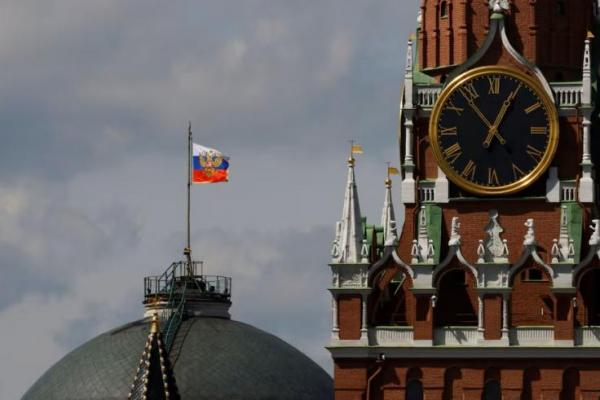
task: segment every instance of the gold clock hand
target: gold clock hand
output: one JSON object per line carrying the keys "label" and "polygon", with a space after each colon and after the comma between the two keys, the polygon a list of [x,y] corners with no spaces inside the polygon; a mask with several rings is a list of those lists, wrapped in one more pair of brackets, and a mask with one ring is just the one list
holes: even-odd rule
{"label": "gold clock hand", "polygon": [[494,136],[498,137],[502,145],[507,142],[498,134],[498,128],[512,102],[516,96],[522,85],[521,82],[514,91],[510,93],[506,100],[504,101],[502,106],[495,120],[493,125],[491,126],[487,136],[483,143],[484,148],[488,148],[489,147]]}

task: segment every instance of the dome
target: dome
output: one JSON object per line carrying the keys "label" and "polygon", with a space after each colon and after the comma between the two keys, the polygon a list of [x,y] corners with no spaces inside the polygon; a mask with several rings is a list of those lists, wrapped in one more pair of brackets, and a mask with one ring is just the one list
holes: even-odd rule
{"label": "dome", "polygon": [[[332,379],[327,373],[309,358],[277,337],[246,324],[224,318],[202,317],[194,316],[183,320],[174,340],[170,358],[177,386],[182,400],[210,399],[247,400],[259,399],[322,400],[332,398]],[[150,328],[150,319],[146,318],[123,326],[96,337],[70,353],[48,370],[30,389],[24,396],[23,400],[119,400],[127,399]]]}

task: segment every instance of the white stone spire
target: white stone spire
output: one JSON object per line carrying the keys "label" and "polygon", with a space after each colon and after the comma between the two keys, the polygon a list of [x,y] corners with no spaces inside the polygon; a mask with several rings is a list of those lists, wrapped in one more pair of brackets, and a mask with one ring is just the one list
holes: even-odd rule
{"label": "white stone spire", "polygon": [[363,245],[362,222],[358,194],[355,179],[354,169],[355,161],[354,157],[351,155],[348,161],[348,176],[342,215],[341,220],[337,223],[336,230],[336,237],[333,244],[332,255],[333,261],[339,263],[360,263],[364,258],[362,254]]}
{"label": "white stone spire", "polygon": [[392,246],[396,244],[398,239],[395,215],[391,192],[392,182],[389,176],[385,179],[385,195],[383,208],[382,212],[381,223],[382,228],[383,226],[384,240],[384,246]]}

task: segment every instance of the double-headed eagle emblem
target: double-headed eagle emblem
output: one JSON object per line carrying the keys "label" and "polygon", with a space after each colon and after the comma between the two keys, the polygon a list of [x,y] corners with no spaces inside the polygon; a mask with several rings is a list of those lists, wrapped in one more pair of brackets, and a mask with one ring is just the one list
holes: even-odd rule
{"label": "double-headed eagle emblem", "polygon": [[219,168],[222,164],[224,159],[223,155],[214,151],[210,150],[205,152],[201,152],[199,155],[199,162],[202,168],[204,169],[205,173],[208,177],[212,176],[215,171],[215,169]]}

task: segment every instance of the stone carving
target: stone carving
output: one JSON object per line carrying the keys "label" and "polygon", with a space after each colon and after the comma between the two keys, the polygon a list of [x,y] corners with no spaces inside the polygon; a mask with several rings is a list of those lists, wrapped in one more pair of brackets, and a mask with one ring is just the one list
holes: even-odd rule
{"label": "stone carving", "polygon": [[434,260],[435,250],[434,252],[433,240],[429,238],[427,227],[427,209],[423,206],[419,212],[418,220],[419,224],[418,229],[418,238],[413,241],[411,251],[412,260],[411,263],[415,264],[420,263],[433,264]]}
{"label": "stone carving", "polygon": [[592,246],[596,246],[600,244],[600,219],[595,219],[593,220],[592,221],[592,225],[590,225],[590,227],[593,231],[593,232],[589,240],[589,245]]}
{"label": "stone carving", "polygon": [[503,13],[507,12],[510,8],[510,4],[508,0],[489,0],[489,6],[490,10],[494,13]]}
{"label": "stone carving", "polygon": [[484,258],[485,262],[507,262],[508,250],[505,242],[501,237],[501,235],[504,231],[498,220],[499,216],[498,211],[494,209],[489,211],[489,221],[484,230],[486,233],[486,237],[483,243],[485,253]]}
{"label": "stone carving", "polygon": [[361,262],[364,263],[368,263],[369,251],[369,247],[366,239],[363,239],[362,243],[361,254]]}
{"label": "stone carving", "polygon": [[567,207],[563,206],[561,209],[561,222],[559,239],[554,239],[551,251],[552,259],[551,263],[568,262],[574,262],[575,250],[574,251],[573,239],[570,237],[568,229],[568,216]]}
{"label": "stone carving", "polygon": [[528,218],[524,225],[527,227],[527,232],[525,236],[524,237],[524,245],[527,246],[535,245],[536,244],[535,233],[535,228],[534,221],[532,218]]}
{"label": "stone carving", "polygon": [[461,237],[459,233],[460,225],[459,218],[456,216],[452,218],[451,229],[451,233],[449,242],[449,246],[455,246],[460,245],[460,243]]}

